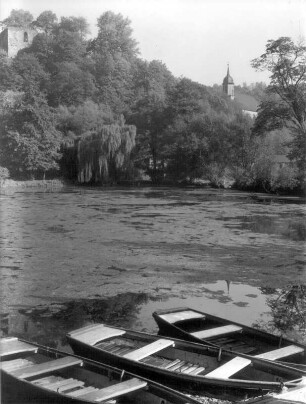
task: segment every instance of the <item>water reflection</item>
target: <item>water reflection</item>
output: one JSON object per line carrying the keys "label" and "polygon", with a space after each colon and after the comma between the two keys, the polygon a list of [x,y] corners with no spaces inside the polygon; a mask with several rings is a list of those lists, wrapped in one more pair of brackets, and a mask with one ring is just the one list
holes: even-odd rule
{"label": "water reflection", "polygon": [[281,235],[284,238],[295,241],[306,241],[306,224],[298,214],[292,217],[288,216],[280,218],[278,217],[266,215],[259,215],[254,215],[229,217],[223,216],[218,218],[217,220],[221,220],[225,222],[225,226],[232,229],[247,230],[253,233]]}
{"label": "water reflection", "polygon": [[223,280],[209,284],[202,285],[200,294],[196,296],[184,296],[176,297],[168,295],[153,296],[143,293],[125,293],[106,299],[83,299],[71,300],[59,303],[42,304],[31,307],[20,308],[13,313],[4,313],[1,318],[1,329],[3,337],[12,335],[69,352],[70,348],[67,344],[65,336],[69,331],[97,322],[148,332],[157,332],[157,327],[152,317],[152,312],[161,309],[177,307],[190,307],[248,325],[252,325],[276,334],[282,334],[301,342],[305,336],[306,306],[305,298],[306,294],[306,285],[289,286],[280,290],[263,287],[259,288],[252,287],[227,280]]}
{"label": "water reflection", "polygon": [[1,323],[1,330],[3,336],[13,335],[19,337],[45,345],[70,351],[65,338],[67,332],[91,323],[102,322],[114,325],[128,328],[132,328],[132,324],[136,317],[140,306],[147,303],[149,298],[145,293],[136,294],[130,293],[124,293],[108,299],[87,299],[73,300],[62,303],[41,304],[33,307],[20,308],[17,312],[10,316],[9,313],[4,314]]}

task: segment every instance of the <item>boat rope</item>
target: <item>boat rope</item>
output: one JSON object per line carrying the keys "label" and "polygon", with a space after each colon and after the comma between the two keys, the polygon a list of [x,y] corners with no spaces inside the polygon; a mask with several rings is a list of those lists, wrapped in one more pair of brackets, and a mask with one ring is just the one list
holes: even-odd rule
{"label": "boat rope", "polygon": [[285,386],[292,385],[296,385],[302,382],[304,378],[305,377],[301,377],[301,378],[288,381],[284,383]]}
{"label": "boat rope", "polygon": [[297,363],[282,361],[274,361],[274,363],[279,363],[284,365],[288,365],[297,367],[306,368],[306,365]]}

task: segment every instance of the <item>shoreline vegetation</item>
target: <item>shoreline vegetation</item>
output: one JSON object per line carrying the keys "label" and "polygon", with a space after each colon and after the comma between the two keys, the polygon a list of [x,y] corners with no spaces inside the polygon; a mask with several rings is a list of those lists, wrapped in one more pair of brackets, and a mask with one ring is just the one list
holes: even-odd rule
{"label": "shoreline vegetation", "polygon": [[18,181],[10,179],[3,179],[5,180],[0,180],[0,189],[15,188],[21,189],[30,188],[61,188],[63,187],[68,184],[64,181],[59,179],[45,180],[30,180]]}
{"label": "shoreline vegetation", "polygon": [[10,16],[1,22],[5,29],[33,30],[37,33],[25,47],[23,42],[14,58],[7,53],[0,54],[0,179],[37,179],[57,177],[84,184],[133,185],[147,177],[153,186],[192,185],[195,179],[208,180],[215,188],[232,188],[253,192],[282,193],[305,193],[305,145],[306,77],[305,66],[306,46],[287,37],[267,41],[265,53],[250,62],[254,69],[270,71],[270,84],[256,83],[237,86],[237,92],[250,97],[259,104],[255,118],[236,98],[232,99],[220,84],[209,86],[184,77],[176,77],[161,60],[145,61],[140,55],[130,20],[111,11],[104,12],[97,20],[97,36],[88,39],[89,23],[82,17],[58,17],[50,10],[45,10],[35,19],[28,10],[12,10]]}
{"label": "shoreline vegetation", "polygon": [[270,198],[279,198],[279,199],[287,202],[291,201],[295,203],[306,203],[306,200],[304,194],[296,193],[298,194],[290,193],[278,193],[266,192],[264,193],[258,190],[245,190],[234,187],[233,188],[231,183],[224,182],[223,186],[217,187],[208,181],[197,181],[190,183],[183,182],[181,183],[173,183],[153,184],[152,182],[143,180],[128,181],[124,181],[117,183],[103,183],[99,184],[95,183],[81,183],[65,179],[55,178],[56,179],[34,180],[24,180],[0,179],[0,191],[8,189],[12,190],[31,189],[35,190],[48,189],[60,189],[69,186],[80,188],[99,188],[116,187],[123,188],[128,187],[132,188],[147,187],[163,187],[184,188],[188,187],[201,188],[208,188],[224,190],[230,190],[249,193],[259,200],[266,200]]}

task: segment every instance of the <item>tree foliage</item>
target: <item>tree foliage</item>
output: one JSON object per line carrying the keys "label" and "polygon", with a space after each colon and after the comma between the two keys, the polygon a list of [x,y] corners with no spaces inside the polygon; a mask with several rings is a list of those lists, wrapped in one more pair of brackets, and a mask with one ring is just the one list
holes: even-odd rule
{"label": "tree foliage", "polygon": [[33,177],[38,174],[43,174],[47,171],[58,168],[57,162],[60,157],[59,151],[61,139],[60,134],[55,128],[53,115],[47,104],[45,97],[40,93],[29,93],[17,94],[13,102],[8,103],[6,99],[2,97],[1,110],[1,118],[0,134],[1,154],[2,164],[9,169],[11,174],[15,174],[15,176],[24,178]]}
{"label": "tree foliage", "polygon": [[136,128],[133,126],[113,124],[102,127],[98,132],[86,134],[78,141],[78,179],[80,183],[86,183],[93,182],[97,183],[106,182],[110,180],[115,181],[118,179],[120,168],[122,168],[135,144]]}
{"label": "tree foliage", "polygon": [[35,28],[39,28],[43,30],[46,34],[50,34],[55,27],[56,27],[57,21],[58,20],[56,14],[54,13],[50,10],[46,10],[39,15],[36,20],[32,22],[32,26]]}
{"label": "tree foliage", "polygon": [[[210,88],[186,78],[175,78],[161,60],[147,61],[140,59],[130,20],[109,10],[97,18],[98,33],[93,39],[88,40],[89,26],[85,18],[72,16],[59,18],[50,10],[43,11],[34,22],[31,13],[14,9],[4,23],[19,26],[30,26],[38,30],[31,45],[20,51],[10,63],[0,55],[1,161],[0,165],[9,168],[11,175],[37,175],[60,166],[62,173],[76,179],[79,166],[79,178],[83,181],[115,181],[139,170],[149,175],[153,183],[168,181],[192,181],[198,177],[208,179],[217,186],[223,186],[225,180],[235,181],[242,187],[256,187],[271,190],[280,187],[294,187],[297,182],[296,169],[293,165],[274,176],[273,171],[273,156],[281,148],[267,138],[263,141],[251,133],[253,121],[242,113],[238,103],[230,101],[219,86]],[[303,165],[303,148],[305,136],[305,49],[301,44],[296,45],[288,37],[269,42],[265,54],[253,61],[254,67],[271,70],[271,83],[263,97],[265,86],[261,83],[241,87],[240,91],[261,99],[261,105],[254,132],[260,134],[271,130],[275,135],[285,125],[291,132],[289,151],[292,159],[298,161],[301,174]]]}
{"label": "tree foliage", "polygon": [[94,63],[95,76],[99,92],[99,101],[110,106],[116,112],[120,114],[126,111],[131,100],[132,93],[131,89],[132,85],[132,66],[138,53],[136,41],[132,37],[132,30],[129,19],[125,18],[120,14],[116,14],[110,11],[108,11],[98,18],[98,26],[99,30],[96,38],[90,42],[89,47]]}
{"label": "tree foliage", "polygon": [[271,72],[271,82],[267,89],[267,98],[261,103],[258,116],[255,127],[255,133],[262,133],[283,127],[287,127],[293,136],[290,157],[298,161],[301,172],[305,173],[306,163],[306,48],[303,43],[294,43],[289,37],[281,37],[276,40],[268,40],[266,47],[266,52],[251,62],[254,68],[262,70],[267,70]]}
{"label": "tree foliage", "polygon": [[25,27],[29,26],[32,22],[33,18],[32,14],[28,11],[27,11],[20,9],[19,10],[13,9],[8,17],[2,21],[1,21],[4,25],[9,26],[21,27]]}

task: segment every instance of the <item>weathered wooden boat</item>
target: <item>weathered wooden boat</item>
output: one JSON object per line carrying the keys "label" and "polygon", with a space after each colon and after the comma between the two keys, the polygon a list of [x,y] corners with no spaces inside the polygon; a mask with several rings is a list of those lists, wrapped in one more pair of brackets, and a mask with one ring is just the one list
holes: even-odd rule
{"label": "weathered wooden boat", "polygon": [[158,325],[160,334],[202,344],[220,347],[234,352],[257,356],[269,360],[283,361],[292,366],[306,370],[306,346],[302,344],[250,327],[199,311],[189,308],[179,308],[154,311],[153,317]]}
{"label": "weathered wooden boat", "polygon": [[306,404],[306,378],[303,378],[299,384],[295,387],[289,388],[285,388],[279,393],[268,393],[267,395],[260,397],[256,397],[256,398],[241,402],[241,404]]}
{"label": "weathered wooden boat", "polygon": [[135,373],[189,392],[210,393],[217,397],[232,398],[251,396],[260,392],[278,391],[283,385],[295,385],[296,381],[291,383],[292,379],[299,379],[306,373],[286,365],[263,360],[259,357],[251,357],[247,355],[237,354],[211,346],[207,346],[145,333],[118,328],[100,324],[94,324],[71,332],[66,336],[74,352],[80,355],[99,361],[106,362]]}
{"label": "weathered wooden boat", "polygon": [[157,404],[168,403],[177,404],[198,403],[197,401],[169,388],[118,369],[79,357],[35,344],[16,338],[6,338],[0,340],[1,365],[1,391],[7,390],[4,394],[13,396],[12,403],[17,404],[18,400],[18,392],[21,392],[21,401],[45,403],[103,403],[112,404],[119,403],[139,404],[150,403]]}

